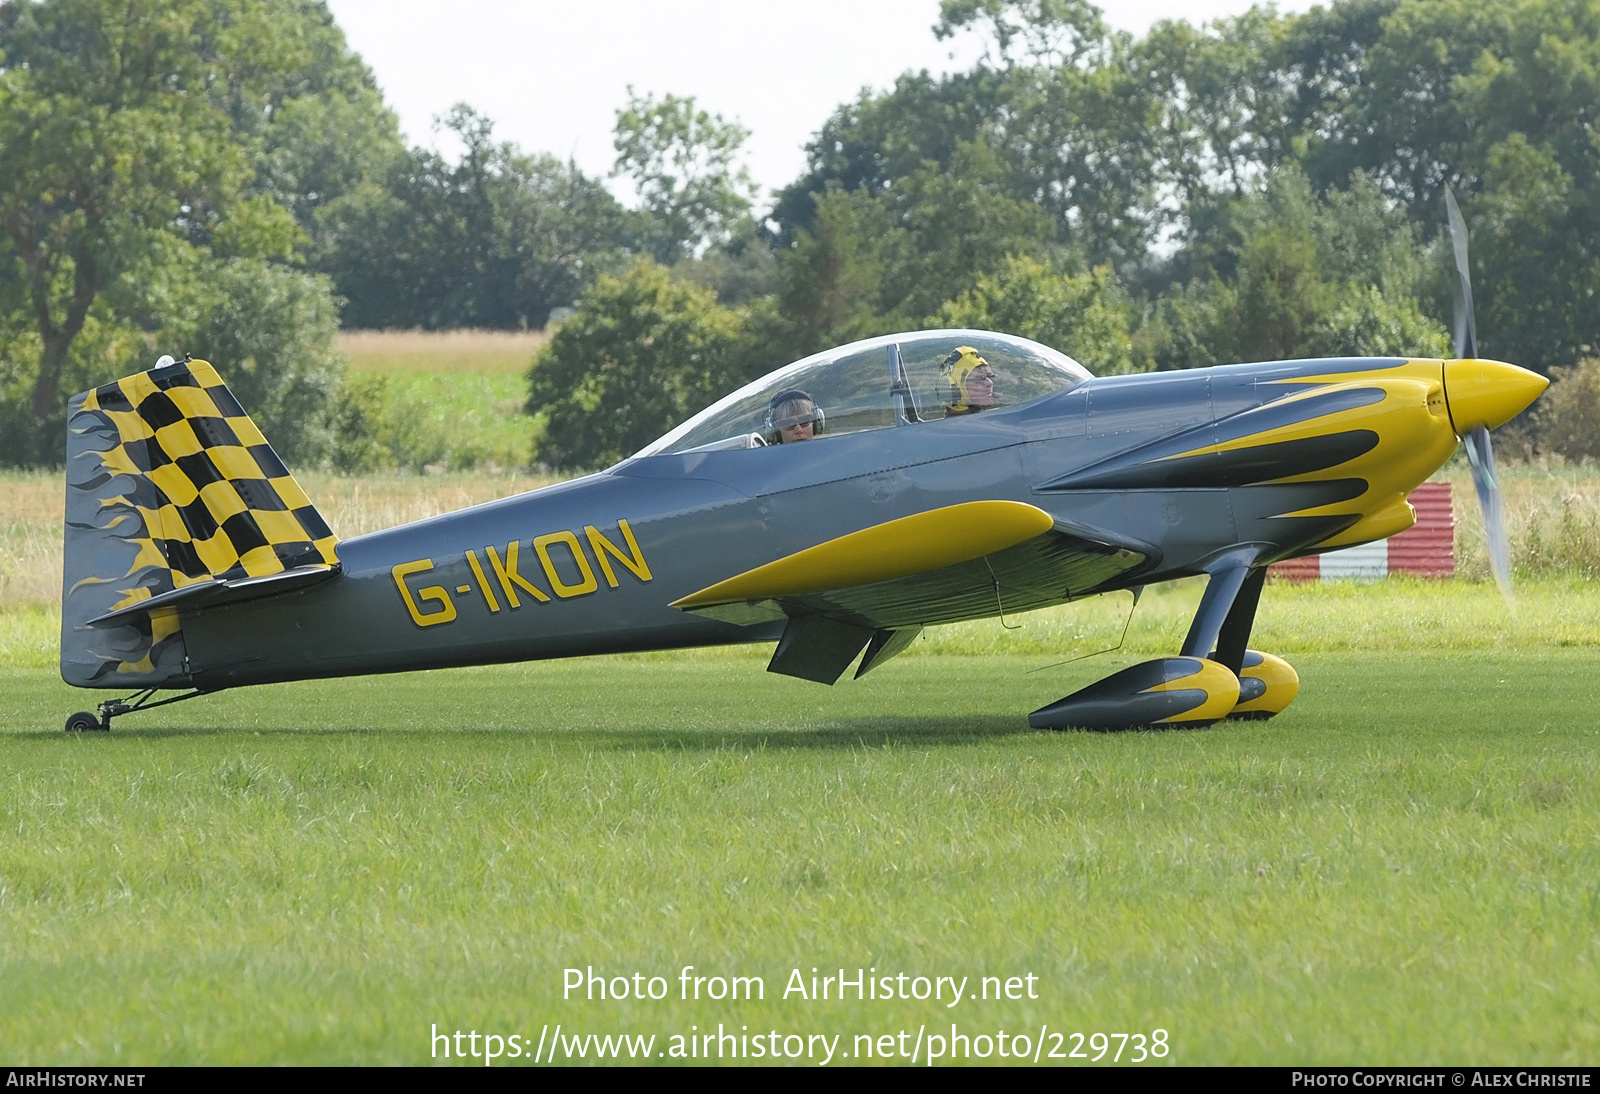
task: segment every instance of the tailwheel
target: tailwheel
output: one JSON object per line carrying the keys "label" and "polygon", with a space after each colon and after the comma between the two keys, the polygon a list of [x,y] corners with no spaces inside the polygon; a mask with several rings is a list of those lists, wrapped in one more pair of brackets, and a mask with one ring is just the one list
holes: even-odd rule
{"label": "tailwheel", "polygon": [[1213,660],[1196,657],[1170,657],[1144,662],[1121,671],[1030,714],[1029,723],[1033,728],[1118,730],[1149,726],[1153,728],[1202,728],[1228,715],[1239,702],[1240,680],[1229,669]]}
{"label": "tailwheel", "polygon": [[109,725],[103,725],[99,717],[89,712],[79,712],[69,715],[65,724],[65,732],[73,733],[108,730]]}
{"label": "tailwheel", "polygon": [[1238,702],[1226,716],[1232,720],[1265,720],[1283,711],[1298,695],[1299,681],[1296,671],[1284,660],[1274,655],[1247,649],[1240,673],[1240,694]]}

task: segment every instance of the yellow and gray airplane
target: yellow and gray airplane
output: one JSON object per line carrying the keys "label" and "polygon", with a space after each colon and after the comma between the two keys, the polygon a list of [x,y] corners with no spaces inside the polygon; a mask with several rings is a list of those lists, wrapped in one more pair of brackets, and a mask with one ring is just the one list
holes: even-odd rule
{"label": "yellow and gray airplane", "polygon": [[68,719],[68,731],[109,729],[113,717],[225,689],[269,682],[731,643],[776,642],[769,671],[825,683],[880,667],[929,626],[1007,614],[1190,576],[1209,580],[1181,649],[1116,673],[1029,715],[1035,728],[1205,725],[1225,717],[1271,717],[1299,690],[1292,667],[1247,643],[1269,563],[1393,536],[1416,519],[1405,497],[1467,442],[1500,579],[1509,572],[1488,432],[1529,406],[1547,380],[1510,364],[1477,359],[1465,277],[1456,359],[1348,358],[1246,364],[1099,379],[1060,352],[1018,337],[973,330],[922,331],[861,341],[800,360],[730,394],[628,459],[598,474],[346,541],[337,537],[209,363],[175,360],[77,396],[70,402],[61,672],[69,684],[131,693]]}

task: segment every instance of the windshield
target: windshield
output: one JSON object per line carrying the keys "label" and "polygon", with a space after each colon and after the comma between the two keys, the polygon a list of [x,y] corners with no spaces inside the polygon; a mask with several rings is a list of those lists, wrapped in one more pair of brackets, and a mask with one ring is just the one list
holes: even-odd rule
{"label": "windshield", "polygon": [[1018,404],[1074,386],[1091,376],[1080,364],[1047,346],[1018,337],[974,330],[939,330],[884,336],[825,351],[777,370],[720,400],[639,452],[639,456],[679,453],[701,448],[752,447],[930,422]]}

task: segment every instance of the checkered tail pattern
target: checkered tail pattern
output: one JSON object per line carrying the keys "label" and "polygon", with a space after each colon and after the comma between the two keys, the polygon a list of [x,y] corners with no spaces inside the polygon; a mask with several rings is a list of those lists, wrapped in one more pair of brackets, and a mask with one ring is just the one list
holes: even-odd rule
{"label": "checkered tail pattern", "polygon": [[336,537],[209,362],[193,360],[158,367],[75,396],[69,403],[61,674],[70,684],[104,687],[184,686],[189,664],[181,627],[181,612],[199,600],[181,590],[212,593],[240,582],[292,573],[337,570]]}

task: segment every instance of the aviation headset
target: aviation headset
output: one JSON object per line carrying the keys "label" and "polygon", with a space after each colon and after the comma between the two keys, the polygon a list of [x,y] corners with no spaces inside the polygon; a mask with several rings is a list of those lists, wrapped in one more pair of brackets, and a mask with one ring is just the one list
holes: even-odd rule
{"label": "aviation headset", "polygon": [[[781,444],[781,429],[808,423],[814,423],[813,435],[820,435],[825,429],[825,417],[821,409],[807,393],[800,389],[786,389],[773,396],[769,403],[765,416],[765,430],[776,436]],[[812,408],[808,411],[800,411],[780,414],[780,410],[791,404],[801,402],[807,404]]]}

